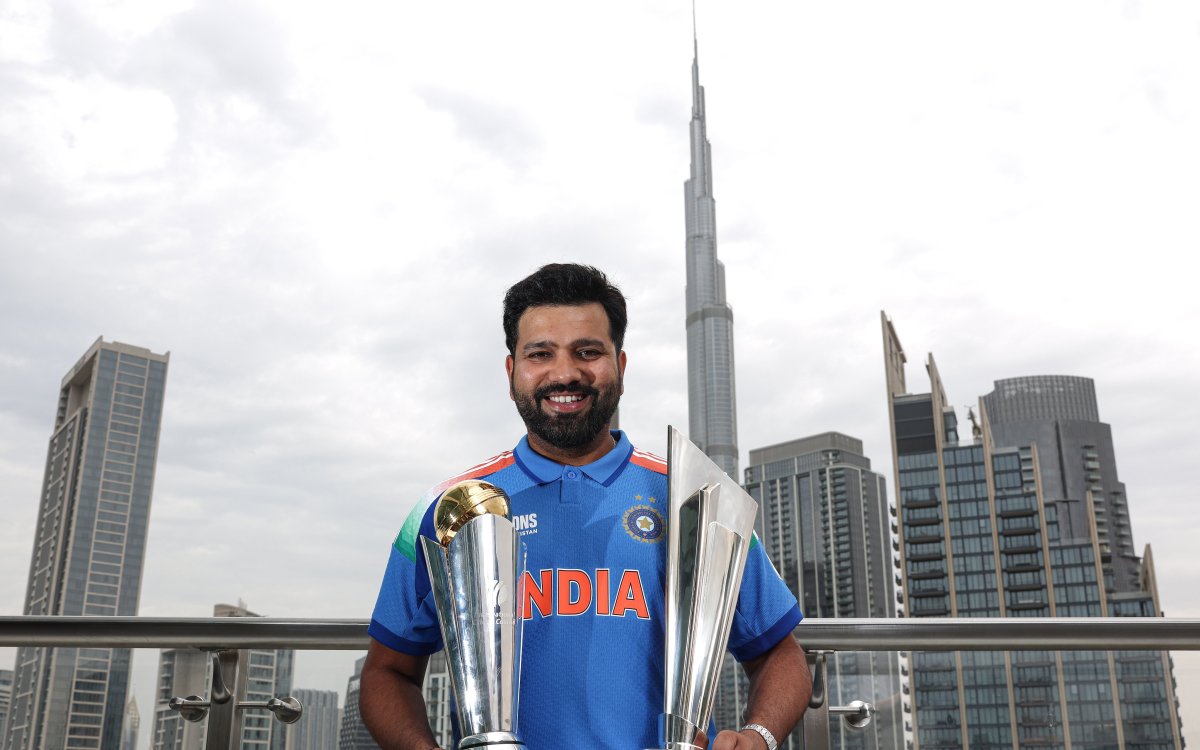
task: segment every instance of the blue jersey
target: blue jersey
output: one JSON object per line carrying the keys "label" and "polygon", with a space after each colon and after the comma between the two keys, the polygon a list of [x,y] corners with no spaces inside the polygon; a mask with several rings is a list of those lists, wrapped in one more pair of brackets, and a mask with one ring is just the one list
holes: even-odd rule
{"label": "blue jersey", "polygon": [[[640,750],[658,745],[658,723],[663,705],[664,594],[667,511],[666,463],[660,458],[634,449],[625,434],[616,431],[617,446],[598,461],[582,467],[560,465],[534,452],[524,437],[517,447],[431,489],[413,511],[394,544],[368,633],[384,646],[413,655],[427,655],[443,648],[419,535],[434,538],[432,505],[448,486],[464,479],[483,479],[504,489],[510,498],[513,521],[527,549],[518,734],[530,750],[584,747],[594,750]],[[755,538],[749,553],[728,648],[740,662],[762,656],[792,631],[802,617],[795,598],[784,585]]]}

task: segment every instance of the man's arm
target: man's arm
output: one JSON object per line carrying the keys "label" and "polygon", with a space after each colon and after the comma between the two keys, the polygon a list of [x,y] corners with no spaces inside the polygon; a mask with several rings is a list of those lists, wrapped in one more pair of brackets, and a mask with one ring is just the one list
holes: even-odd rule
{"label": "man's arm", "polygon": [[438,746],[428,722],[426,707],[422,694],[422,684],[429,657],[400,653],[372,640],[360,679],[359,706],[362,720],[382,750],[432,750]]}
{"label": "man's arm", "polygon": [[[745,722],[764,725],[781,744],[798,722],[808,705],[812,690],[811,677],[804,652],[790,633],[764,655],[743,665],[749,679],[749,696]],[[713,750],[765,750],[766,740],[755,731],[747,729],[742,731],[724,730],[717,735],[713,743]]]}

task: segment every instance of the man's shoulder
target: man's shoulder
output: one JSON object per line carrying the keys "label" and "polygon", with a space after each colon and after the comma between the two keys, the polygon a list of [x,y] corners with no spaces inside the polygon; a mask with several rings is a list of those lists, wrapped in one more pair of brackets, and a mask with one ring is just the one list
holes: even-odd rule
{"label": "man's shoulder", "polygon": [[667,472],[667,464],[666,460],[655,454],[634,448],[630,456],[629,463],[658,474],[666,476]]}
{"label": "man's shoulder", "polygon": [[[507,450],[473,466],[429,488],[414,505],[394,542],[395,549],[410,559],[415,559],[417,539],[423,532],[432,537],[432,514],[434,503],[448,488],[460,482],[475,479],[487,481],[497,480],[515,465],[515,458],[512,450]],[[503,481],[500,486],[505,489]]]}

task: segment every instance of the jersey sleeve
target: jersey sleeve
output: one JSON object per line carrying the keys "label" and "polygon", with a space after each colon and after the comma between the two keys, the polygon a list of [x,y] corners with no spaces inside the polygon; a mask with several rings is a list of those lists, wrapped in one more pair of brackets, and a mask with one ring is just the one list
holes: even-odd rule
{"label": "jersey sleeve", "polygon": [[803,618],[796,599],[779,576],[755,535],[749,552],[730,635],[729,650],[740,663],[750,661],[766,653],[792,631]]}
{"label": "jersey sleeve", "polygon": [[368,634],[375,640],[393,650],[423,657],[439,650],[443,647],[438,617],[431,593],[424,553],[420,540],[421,535],[434,539],[431,501],[423,499],[412,512],[392,545],[384,577],[368,629]]}

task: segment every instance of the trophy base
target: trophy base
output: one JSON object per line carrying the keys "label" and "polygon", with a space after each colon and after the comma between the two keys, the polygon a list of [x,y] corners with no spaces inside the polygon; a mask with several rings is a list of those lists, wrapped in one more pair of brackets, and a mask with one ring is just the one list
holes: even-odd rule
{"label": "trophy base", "polygon": [[465,737],[459,743],[458,750],[526,750],[524,744],[515,734],[507,732],[486,732]]}

